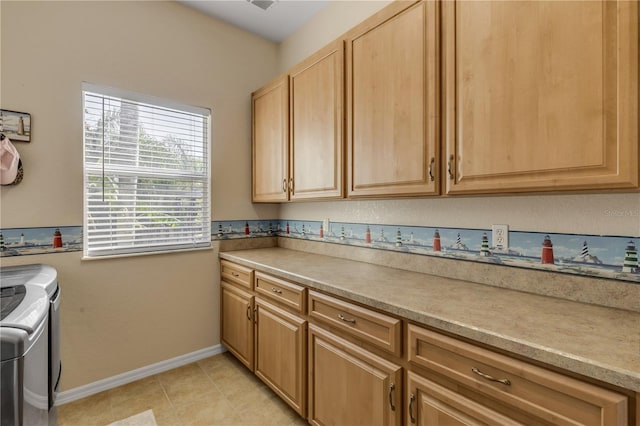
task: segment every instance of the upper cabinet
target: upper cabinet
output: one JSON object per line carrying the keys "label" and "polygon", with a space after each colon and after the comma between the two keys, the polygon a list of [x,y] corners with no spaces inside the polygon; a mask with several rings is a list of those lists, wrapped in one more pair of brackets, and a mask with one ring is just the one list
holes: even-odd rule
{"label": "upper cabinet", "polygon": [[290,71],[287,76],[282,77],[253,93],[253,202],[276,202],[292,200],[342,198],[344,194],[343,161],[344,52],[344,42],[340,41],[330,45],[313,55]]}
{"label": "upper cabinet", "polygon": [[446,153],[444,160],[447,193],[485,193],[638,187],[638,3],[631,1],[604,1],[449,1],[443,2],[443,82]]}
{"label": "upper cabinet", "polygon": [[278,202],[287,200],[289,183],[288,166],[288,81],[285,75],[253,93],[252,98],[252,201],[257,202]]}
{"label": "upper cabinet", "polygon": [[425,195],[438,193],[438,69],[437,65],[438,47],[438,3],[431,1],[419,2],[397,1],[351,30],[347,35],[347,91],[348,197]]}
{"label": "upper cabinet", "polygon": [[344,42],[340,40],[319,51],[289,72],[290,96],[290,171],[291,177],[290,200],[339,198],[343,197],[343,150],[344,48]]}
{"label": "upper cabinet", "polygon": [[621,189],[637,189],[640,183],[638,134],[639,2],[622,0],[537,1],[396,0],[332,43],[253,95],[253,201],[266,202],[347,198],[474,194]]}

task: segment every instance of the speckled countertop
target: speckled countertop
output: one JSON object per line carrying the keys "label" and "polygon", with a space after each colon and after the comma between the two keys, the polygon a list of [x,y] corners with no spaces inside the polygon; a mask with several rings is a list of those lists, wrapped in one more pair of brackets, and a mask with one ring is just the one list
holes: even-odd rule
{"label": "speckled countertop", "polygon": [[386,312],[554,366],[621,387],[640,392],[640,313],[586,304],[457,280],[316,254],[280,248],[264,248],[220,253],[220,257],[236,263],[364,304]]}

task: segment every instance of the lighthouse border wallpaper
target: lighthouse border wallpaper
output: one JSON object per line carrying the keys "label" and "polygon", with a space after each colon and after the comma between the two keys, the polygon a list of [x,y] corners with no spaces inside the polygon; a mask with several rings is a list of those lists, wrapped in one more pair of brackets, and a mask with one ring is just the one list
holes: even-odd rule
{"label": "lighthouse border wallpaper", "polygon": [[[640,237],[509,231],[510,248],[504,250],[491,246],[491,230],[459,228],[340,222],[332,222],[329,229],[323,229],[323,222],[279,219],[269,220],[245,220],[215,221],[211,223],[211,240],[218,240],[277,236],[422,255],[488,263],[499,265],[542,270],[640,283],[640,268],[638,260]],[[82,251],[82,226],[61,226],[60,227],[14,228],[0,230],[0,257]]]}

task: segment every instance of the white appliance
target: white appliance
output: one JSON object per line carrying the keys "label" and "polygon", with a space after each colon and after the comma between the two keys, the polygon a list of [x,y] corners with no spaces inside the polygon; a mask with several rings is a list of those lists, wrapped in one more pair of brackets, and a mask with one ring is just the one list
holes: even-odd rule
{"label": "white appliance", "polygon": [[0,285],[2,293],[2,304],[0,325],[1,357],[1,405],[0,410],[1,426],[52,425],[56,424],[56,413],[54,404],[61,373],[59,325],[60,290],[58,286],[56,269],[46,265],[25,265],[0,268]]}

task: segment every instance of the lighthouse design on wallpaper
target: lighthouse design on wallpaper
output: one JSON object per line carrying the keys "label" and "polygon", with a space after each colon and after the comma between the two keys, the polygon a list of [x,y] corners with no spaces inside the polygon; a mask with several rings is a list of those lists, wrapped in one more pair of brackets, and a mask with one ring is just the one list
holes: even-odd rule
{"label": "lighthouse design on wallpaper", "polygon": [[24,228],[3,229],[0,233],[0,256],[4,257],[41,254],[71,252],[82,250],[82,227],[62,227]]}
{"label": "lighthouse design on wallpaper", "polygon": [[638,265],[637,237],[594,236],[510,231],[510,247],[506,249],[491,247],[491,230],[388,225],[365,223],[331,222],[327,228],[322,221],[274,220],[268,221],[233,221],[212,223],[212,240],[276,236],[393,251],[421,255],[480,262],[501,265],[623,280],[640,283],[640,269]]}
{"label": "lighthouse design on wallpaper", "polygon": [[[236,220],[211,222],[210,230],[212,240],[220,240],[277,236],[384,250],[517,267],[628,281],[640,284],[640,268],[638,258],[638,247],[640,236],[602,236],[513,231],[509,233],[510,246],[506,249],[491,247],[491,230],[364,223],[332,222],[325,227],[322,221],[273,220]],[[0,229],[0,257],[14,256],[82,251],[82,226],[60,226],[37,228],[14,228]]]}
{"label": "lighthouse design on wallpaper", "polygon": [[542,264],[554,264],[553,245],[549,236],[550,235],[546,235],[544,239],[542,244],[541,261]]}
{"label": "lighthouse design on wallpaper", "polygon": [[633,241],[629,241],[625,251],[625,257],[623,265],[623,272],[632,273],[639,272],[638,267],[639,266],[638,259],[638,252],[635,245]]}

